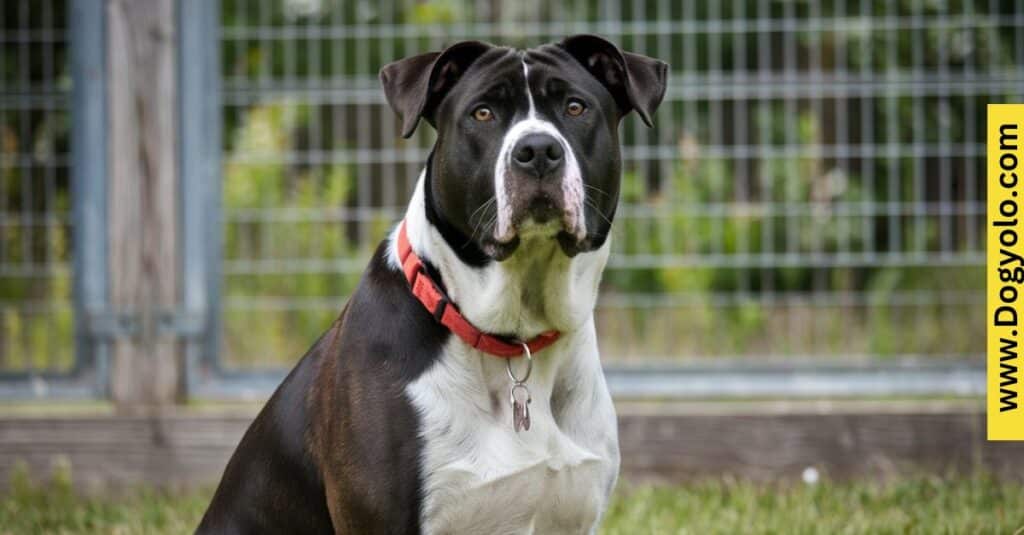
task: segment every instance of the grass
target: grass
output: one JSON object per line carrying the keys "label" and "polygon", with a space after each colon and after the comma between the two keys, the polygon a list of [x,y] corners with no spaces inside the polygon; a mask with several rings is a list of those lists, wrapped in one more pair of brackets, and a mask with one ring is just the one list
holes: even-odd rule
{"label": "grass", "polygon": [[[602,534],[802,534],[919,533],[923,534],[998,533],[1024,533],[1024,484],[1000,482],[988,477],[952,478],[916,477],[883,484],[871,482],[834,483],[823,481],[815,485],[762,485],[728,480],[708,481],[672,487],[632,487],[622,485],[606,517]],[[86,498],[72,492],[66,478],[45,487],[31,486],[25,476],[17,476],[9,494],[0,500],[0,533],[5,534],[183,534],[192,532],[205,507],[210,491],[168,494],[149,490],[119,496]]]}
{"label": "grass", "polygon": [[679,487],[650,487],[621,491],[609,511],[604,528],[604,534],[739,534],[853,534],[918,533],[922,534],[1011,533],[1024,532],[1024,486],[1019,483],[1001,483],[986,477],[955,479],[921,477],[886,483],[858,482],[837,484],[826,481],[812,486],[802,485],[784,488],[732,481],[710,481]]}

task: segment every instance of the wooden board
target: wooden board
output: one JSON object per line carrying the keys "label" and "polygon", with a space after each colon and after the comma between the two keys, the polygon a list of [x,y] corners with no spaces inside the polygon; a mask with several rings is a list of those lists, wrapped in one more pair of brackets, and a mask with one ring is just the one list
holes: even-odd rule
{"label": "wooden board", "polygon": [[[628,480],[678,481],[727,475],[764,481],[797,479],[807,467],[814,467],[827,478],[886,477],[925,471],[940,474],[981,470],[1018,478],[1024,475],[1024,443],[989,443],[984,440],[984,417],[979,403],[881,402],[872,404],[842,403],[727,404],[699,403],[681,406],[620,406],[620,435],[623,477]],[[151,484],[174,487],[215,484],[231,452],[253,416],[252,410],[229,412],[183,412],[154,417],[106,415],[70,416],[11,415],[0,417],[0,481],[6,485],[15,462],[26,462],[35,478],[46,478],[55,464],[71,464],[74,482],[85,490]]]}

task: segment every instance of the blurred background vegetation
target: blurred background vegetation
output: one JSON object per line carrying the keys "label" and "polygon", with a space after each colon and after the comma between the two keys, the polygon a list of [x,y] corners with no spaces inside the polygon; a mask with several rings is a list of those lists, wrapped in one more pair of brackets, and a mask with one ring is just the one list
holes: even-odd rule
{"label": "blurred background vegetation", "polygon": [[50,4],[41,2],[31,6],[22,2],[3,2],[0,6],[0,370],[70,369],[74,359],[71,278],[71,198],[68,168],[70,121],[67,99],[71,86],[66,38],[67,14],[63,1]]}
{"label": "blurred background vegetation", "polygon": [[[615,231],[613,261],[605,277],[597,318],[603,353],[612,362],[744,357],[817,360],[916,356],[957,358],[981,355],[983,345],[984,105],[1020,99],[1024,80],[1024,7],[1012,0],[909,0],[887,1],[735,0],[731,1],[575,0],[564,2],[481,0],[221,0],[222,119],[223,129],[223,230],[223,285],[223,360],[229,367],[282,367],[296,360],[338,314],[375,246],[403,211],[434,135],[427,126],[403,141],[379,90],[375,73],[386,62],[472,37],[513,46],[531,46],[581,32],[600,33],[628,49],[658,57],[672,64],[670,90],[651,130],[629,117],[622,127],[626,167]],[[49,18],[20,2],[4,2],[0,56],[0,232],[0,369],[68,368],[72,361],[67,160],[68,80],[65,6],[54,0]]]}

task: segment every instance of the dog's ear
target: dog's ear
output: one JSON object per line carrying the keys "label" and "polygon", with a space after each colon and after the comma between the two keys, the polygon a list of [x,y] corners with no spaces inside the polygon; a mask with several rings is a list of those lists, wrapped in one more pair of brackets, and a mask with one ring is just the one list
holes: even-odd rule
{"label": "dog's ear", "polygon": [[648,127],[652,126],[652,116],[663,99],[666,90],[668,65],[660,60],[641,55],[622,51],[615,45],[599,36],[583,34],[567,37],[559,45],[581,64],[607,88],[616,100],[623,115],[634,109]]}
{"label": "dog's ear", "polygon": [[407,58],[385,65],[381,70],[379,75],[388,103],[398,115],[402,123],[402,136],[408,138],[413,134],[421,116],[433,124],[432,114],[442,98],[455,84],[469,66],[493,46],[479,41],[464,41],[455,44],[440,52],[425,53]]}

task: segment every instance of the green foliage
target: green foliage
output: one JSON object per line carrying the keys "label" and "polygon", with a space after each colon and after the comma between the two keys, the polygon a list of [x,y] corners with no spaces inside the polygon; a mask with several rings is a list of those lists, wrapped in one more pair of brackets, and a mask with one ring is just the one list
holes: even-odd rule
{"label": "green foliage", "polygon": [[[22,271],[0,274],[0,369],[14,371],[47,369],[52,370],[68,370],[73,364],[73,329],[71,309],[71,279],[66,267],[71,260],[70,224],[64,223],[43,226],[19,224],[27,219],[40,217],[44,206],[60,219],[65,220],[69,217],[69,191],[65,188],[53,190],[50,203],[43,205],[38,172],[19,166],[0,166],[0,191],[5,191],[8,197],[4,223],[0,228],[0,259],[8,265],[23,267]],[[52,163],[55,156],[47,145],[66,138],[66,126],[54,126],[53,121],[43,121],[32,135],[33,140],[23,140],[0,122],[0,137],[4,145],[4,155],[30,150],[22,144],[34,143],[36,161]],[[34,272],[52,268],[53,274],[44,277]],[[55,179],[66,180],[62,170]],[[32,205],[25,205],[26,198],[34,201]],[[31,215],[17,217],[20,212]]]}
{"label": "green foliage", "polygon": [[415,24],[450,24],[464,20],[462,13],[466,10],[465,2],[458,0],[434,0],[436,1],[418,2],[409,10],[408,21]]}
{"label": "green foliage", "polygon": [[[678,161],[671,171],[669,189],[682,206],[672,206],[661,196],[646,192],[641,175],[625,173],[615,239],[623,243],[616,255],[675,255],[696,263],[711,258],[711,265],[611,268],[603,286],[607,295],[647,295],[657,298],[654,311],[637,306],[626,311],[630,321],[621,322],[622,310],[598,311],[598,323],[605,354],[626,358],[734,355],[906,355],[962,355],[976,353],[984,336],[982,321],[963,321],[963,317],[980,318],[980,303],[963,297],[984,289],[980,270],[972,267],[882,267],[854,265],[823,268],[808,259],[815,254],[830,255],[874,250],[872,243],[893,219],[852,217],[837,210],[856,208],[865,198],[863,172],[825,171],[823,158],[771,157],[760,162],[760,183],[741,194],[740,161],[694,157]],[[939,222],[933,217],[905,221],[898,237],[907,245],[895,251],[937,249]],[[821,128],[813,114],[801,113],[796,143],[815,144]],[[816,292],[834,296],[831,303],[814,302]],[[801,262],[785,264],[786,254],[800,254]],[[684,305],[673,306],[672,296],[685,296]],[[781,296],[777,301],[762,299],[764,292]],[[779,123],[774,116],[761,116],[769,124]],[[732,266],[729,259],[752,260]],[[917,199],[910,190],[901,199]],[[682,145],[696,143],[683,137]]]}
{"label": "green foliage", "polygon": [[[356,189],[348,166],[304,167],[288,164],[288,156],[296,150],[294,132],[310,122],[310,107],[285,100],[253,107],[246,113],[244,124],[234,133],[233,150],[224,169],[224,202],[226,214],[224,252],[225,262],[254,265],[257,269],[228,275],[225,279],[225,337],[230,365],[279,365],[299,357],[337,315],[343,305],[342,301],[324,306],[291,307],[288,301],[348,295],[358,280],[357,273],[311,272],[279,273],[258,268],[266,261],[327,261],[366,256],[367,251],[359,247],[348,231],[345,209]],[[233,305],[241,297],[243,304]],[[267,361],[270,355],[279,360]]]}

